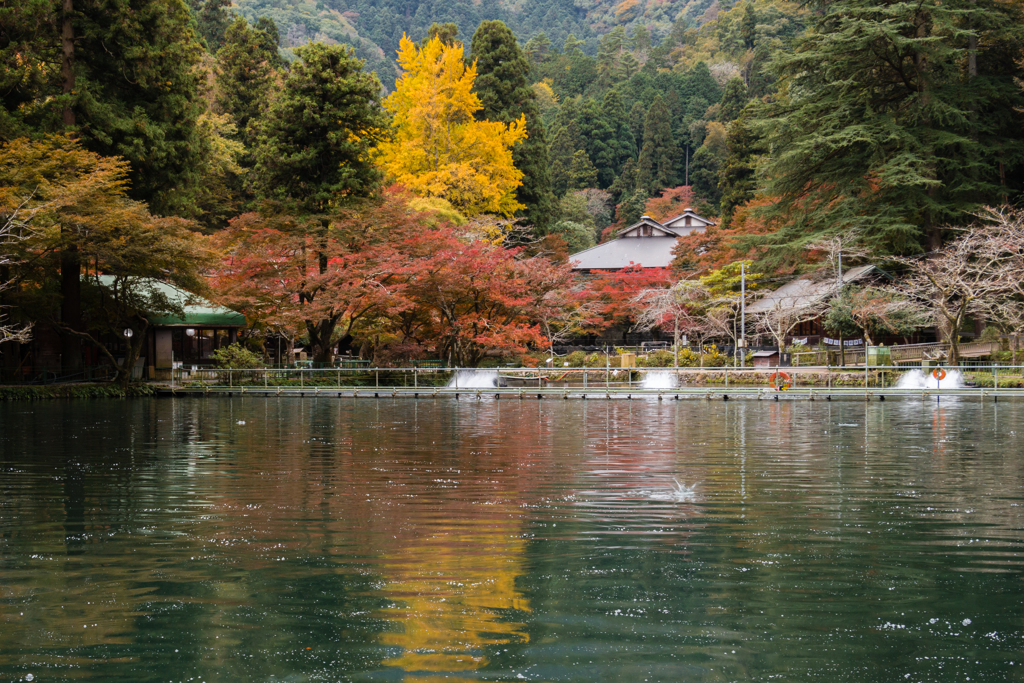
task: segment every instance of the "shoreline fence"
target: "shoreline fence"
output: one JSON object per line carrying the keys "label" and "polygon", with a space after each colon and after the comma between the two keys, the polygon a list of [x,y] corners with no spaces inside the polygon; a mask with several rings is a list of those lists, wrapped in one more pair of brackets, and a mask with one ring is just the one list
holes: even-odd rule
{"label": "shoreline fence", "polygon": [[[939,366],[947,375],[936,381],[930,373],[936,368],[921,369],[881,365],[855,368],[825,366],[789,368],[561,368],[512,368],[490,369],[458,368],[287,368],[235,369],[200,368],[175,370],[171,386],[182,388],[208,387],[386,389],[430,389],[471,390],[496,388],[517,389],[624,389],[647,390],[689,388],[770,387],[774,375],[775,384],[787,384],[787,389],[810,388],[863,388],[920,390],[924,388],[1024,388],[1024,366],[972,364],[968,366]],[[909,375],[906,385],[900,388],[899,381]]]}

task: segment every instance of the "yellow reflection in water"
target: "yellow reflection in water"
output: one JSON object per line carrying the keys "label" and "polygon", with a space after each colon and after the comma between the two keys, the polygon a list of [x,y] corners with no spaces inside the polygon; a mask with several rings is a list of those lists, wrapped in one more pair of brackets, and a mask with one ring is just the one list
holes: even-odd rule
{"label": "yellow reflection in water", "polygon": [[[449,672],[470,671],[487,665],[484,647],[526,640],[525,624],[509,619],[508,610],[529,611],[528,601],[516,590],[515,579],[524,573],[525,542],[522,538],[521,523],[512,512],[495,510],[502,518],[460,520],[459,525],[438,528],[433,532],[411,540],[386,554],[383,570],[388,580],[384,593],[395,605],[383,611],[383,617],[395,625],[395,629],[382,635],[383,644],[401,648],[402,652],[383,663],[410,672]],[[439,679],[429,676],[408,676],[406,680],[424,683]]]}

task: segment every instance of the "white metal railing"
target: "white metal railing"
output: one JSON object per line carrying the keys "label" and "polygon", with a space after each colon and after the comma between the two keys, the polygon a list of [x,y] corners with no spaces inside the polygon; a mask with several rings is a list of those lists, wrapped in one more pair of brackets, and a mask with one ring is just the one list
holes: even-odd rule
{"label": "white metal railing", "polygon": [[[903,367],[862,365],[858,367],[819,366],[754,368],[721,367],[663,368],[498,368],[492,369],[460,368],[331,368],[315,369],[295,368],[227,369],[205,368],[175,370],[173,387],[301,388],[388,389],[476,389],[496,387],[550,389],[586,388],[630,389],[659,388],[651,385],[652,376],[668,377],[671,384],[682,388],[714,385],[755,387],[766,386],[777,371],[787,375],[790,388],[843,387],[894,388],[900,377],[915,370]],[[984,388],[1024,388],[1024,366],[994,365],[982,366],[938,366],[948,371],[957,370],[963,380]]]}

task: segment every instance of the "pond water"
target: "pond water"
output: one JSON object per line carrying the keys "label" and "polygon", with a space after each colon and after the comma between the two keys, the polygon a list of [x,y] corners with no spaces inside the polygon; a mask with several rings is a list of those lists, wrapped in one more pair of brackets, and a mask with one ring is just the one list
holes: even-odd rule
{"label": "pond water", "polygon": [[0,680],[195,681],[961,681],[1024,680],[1024,404],[956,400],[864,402],[708,402],[403,399],[234,398],[0,404]]}

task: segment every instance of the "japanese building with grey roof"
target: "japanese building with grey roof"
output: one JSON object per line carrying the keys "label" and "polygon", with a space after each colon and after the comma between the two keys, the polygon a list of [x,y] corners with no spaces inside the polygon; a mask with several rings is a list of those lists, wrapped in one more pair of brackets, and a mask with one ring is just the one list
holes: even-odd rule
{"label": "japanese building with grey roof", "polygon": [[660,223],[649,216],[644,216],[636,223],[619,231],[612,240],[572,255],[569,259],[573,269],[577,271],[616,271],[632,267],[655,268],[667,268],[674,258],[673,251],[677,243],[678,238],[705,231],[713,222],[698,215],[688,207],[682,214]]}

